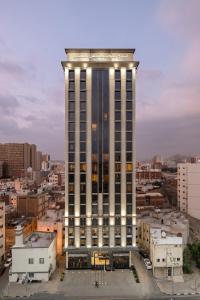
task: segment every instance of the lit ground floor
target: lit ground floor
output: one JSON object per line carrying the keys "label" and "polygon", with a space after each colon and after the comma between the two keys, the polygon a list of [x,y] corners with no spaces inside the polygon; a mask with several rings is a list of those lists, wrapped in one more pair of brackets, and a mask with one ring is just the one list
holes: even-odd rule
{"label": "lit ground floor", "polygon": [[83,250],[73,249],[66,251],[66,269],[96,269],[103,270],[124,269],[128,269],[133,264],[132,260],[132,256],[134,251],[133,249],[129,249],[123,250],[125,249],[93,249],[89,250],[87,249]]}

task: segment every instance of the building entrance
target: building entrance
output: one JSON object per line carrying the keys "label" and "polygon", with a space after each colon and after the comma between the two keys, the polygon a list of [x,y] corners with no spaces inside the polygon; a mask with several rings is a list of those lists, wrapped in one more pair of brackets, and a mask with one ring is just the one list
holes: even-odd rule
{"label": "building entrance", "polygon": [[106,267],[110,265],[110,257],[109,253],[100,251],[95,251],[92,253],[91,260],[91,267],[95,269],[106,269]]}

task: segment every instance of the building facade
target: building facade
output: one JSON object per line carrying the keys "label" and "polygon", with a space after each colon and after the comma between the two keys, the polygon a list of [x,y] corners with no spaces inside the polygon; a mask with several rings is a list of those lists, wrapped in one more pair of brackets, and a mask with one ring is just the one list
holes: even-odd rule
{"label": "building facade", "polygon": [[177,189],[178,201],[178,205],[181,211],[197,219],[200,219],[200,200],[199,202],[200,194],[200,163],[182,163],[177,165]]}
{"label": "building facade", "polygon": [[182,237],[170,236],[166,234],[166,232],[160,229],[156,229],[152,228],[150,236],[151,236],[150,247],[150,258],[152,263],[153,271],[153,275],[157,278],[161,279],[162,278],[168,278],[174,280],[177,275],[180,278],[183,274],[183,246]]}
{"label": "building facade", "polygon": [[5,204],[4,202],[0,202],[0,270],[3,265],[5,256]]}
{"label": "building facade", "polygon": [[41,217],[45,215],[48,208],[48,194],[44,192],[40,193],[36,193],[30,192],[26,195],[18,195],[17,198],[17,212],[18,216],[35,217],[41,218]]}
{"label": "building facade", "polygon": [[35,172],[36,168],[36,149],[37,149],[36,145],[32,144],[33,145],[26,143],[8,143],[4,144],[0,144],[0,159],[4,164],[3,177],[13,177],[15,178],[19,177],[24,176],[28,167],[32,167],[32,168]]}
{"label": "building facade", "polygon": [[15,244],[12,248],[12,265],[9,271],[9,282],[27,282],[27,280],[48,281],[55,270],[56,266],[56,237],[55,233],[49,232],[34,232],[26,239],[23,238],[23,231],[21,226],[16,226],[16,237]]}
{"label": "building facade", "polygon": [[65,234],[66,268],[92,267],[94,259],[91,257],[105,256],[111,265],[128,265],[131,251],[136,247],[135,229],[136,223],[135,164],[135,82],[136,70],[139,63],[133,60],[134,49],[66,49],[67,61],[62,62],[65,76],[65,193]]}

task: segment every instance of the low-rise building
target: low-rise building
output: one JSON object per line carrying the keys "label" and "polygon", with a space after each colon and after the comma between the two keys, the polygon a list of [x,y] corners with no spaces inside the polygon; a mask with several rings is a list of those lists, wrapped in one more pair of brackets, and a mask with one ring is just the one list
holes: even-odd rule
{"label": "low-rise building", "polygon": [[183,266],[183,244],[182,237],[172,236],[167,235],[165,231],[160,228],[151,228],[150,233],[150,257],[152,264],[153,271],[153,275],[157,278],[170,278],[172,279],[177,276],[182,276],[183,272],[182,268]]}
{"label": "low-rise building", "polygon": [[48,281],[56,268],[56,234],[51,232],[34,232],[24,240],[23,237],[23,231],[21,226],[17,226],[16,231],[16,239],[15,244],[12,248],[12,265],[10,269],[9,276],[9,282],[22,282],[27,280],[44,281]]}
{"label": "low-rise building", "polygon": [[168,234],[183,238],[183,244],[184,248],[187,245],[189,236],[189,221],[185,217],[185,216],[178,211],[175,211],[168,209],[159,210],[161,209],[156,209],[152,211],[147,211],[138,215],[137,220],[137,244],[148,252],[150,252],[150,232],[151,228],[159,228],[164,231]]}
{"label": "low-rise building", "polygon": [[5,204],[4,202],[0,202],[0,270],[3,263],[4,263],[5,253]]}
{"label": "low-rise building", "polygon": [[157,210],[146,212],[138,216],[136,232],[137,243],[139,247],[145,250],[149,255],[152,262],[154,276],[158,278],[165,278],[173,276],[177,276],[182,275],[183,258],[183,249],[187,244],[189,236],[189,223],[185,216],[178,211],[166,210],[161,210],[157,209]]}

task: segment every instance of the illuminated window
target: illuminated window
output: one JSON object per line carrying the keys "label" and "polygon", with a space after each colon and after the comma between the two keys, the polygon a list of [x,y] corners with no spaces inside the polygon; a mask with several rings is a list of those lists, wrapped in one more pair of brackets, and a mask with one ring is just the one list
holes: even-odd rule
{"label": "illuminated window", "polygon": [[96,123],[92,123],[92,130],[96,130],[97,126],[97,124]]}
{"label": "illuminated window", "polygon": [[126,171],[128,172],[132,172],[133,168],[132,169],[132,164],[131,163],[127,163],[126,166]]}
{"label": "illuminated window", "polygon": [[98,178],[96,174],[92,174],[92,180],[93,182],[97,182],[97,180]]}

